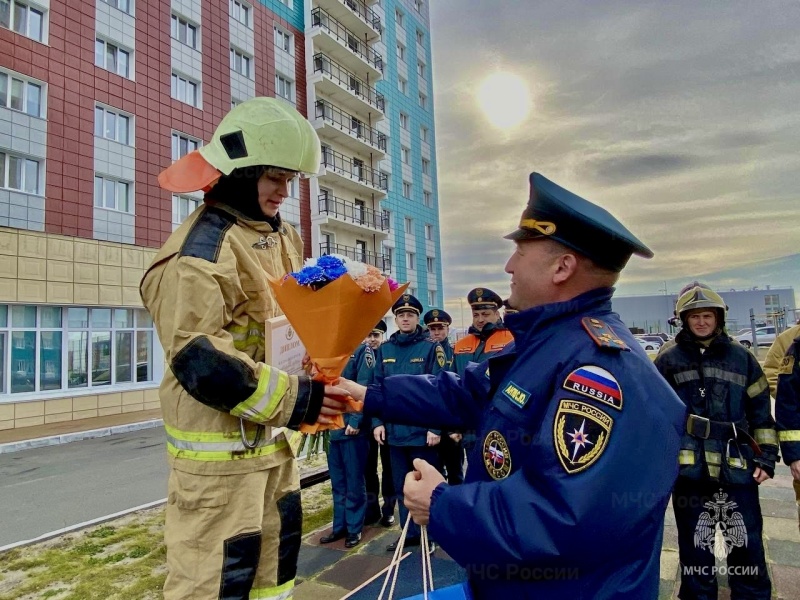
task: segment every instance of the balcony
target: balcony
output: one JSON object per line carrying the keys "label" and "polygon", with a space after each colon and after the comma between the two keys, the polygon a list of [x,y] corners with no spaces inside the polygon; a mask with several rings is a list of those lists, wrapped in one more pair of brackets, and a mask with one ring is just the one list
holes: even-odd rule
{"label": "balcony", "polygon": [[333,185],[341,185],[357,194],[362,194],[366,192],[385,196],[388,191],[388,183],[386,175],[365,165],[360,159],[348,157],[323,145],[322,150],[322,165],[326,171],[320,176],[320,183],[329,182]]}
{"label": "balcony", "polygon": [[360,0],[316,0],[315,5],[323,9],[345,26],[356,34],[361,39],[374,40],[381,36],[382,30],[381,20],[374,11]]}
{"label": "balcony", "polygon": [[318,209],[321,216],[327,217],[326,222],[332,219],[338,224],[352,231],[356,234],[363,234],[364,229],[369,229],[371,233],[388,236],[389,226],[389,216],[382,211],[370,209],[361,204],[344,200],[324,192],[318,196]]}
{"label": "balcony", "polygon": [[333,254],[337,254],[345,256],[354,260],[375,266],[383,272],[388,273],[391,269],[391,263],[389,257],[383,254],[379,254],[372,251],[360,248],[328,243],[320,243],[320,255]]}
{"label": "balcony", "polygon": [[314,39],[315,48],[338,60],[343,65],[370,80],[375,80],[382,77],[384,66],[382,57],[362,39],[323,9],[317,7],[311,11],[311,28],[307,34]]}
{"label": "balcony", "polygon": [[372,154],[374,159],[379,160],[385,156],[387,144],[387,138],[384,134],[367,125],[355,116],[343,111],[326,100],[316,100],[315,105],[315,112],[312,122],[324,140],[332,140],[358,153]]}
{"label": "balcony", "polygon": [[309,83],[314,84],[319,91],[336,101],[337,105],[344,107],[363,116],[368,117],[374,115],[373,121],[382,117],[385,106],[384,96],[362,79],[323,53],[316,53],[313,58],[313,72],[309,78]]}

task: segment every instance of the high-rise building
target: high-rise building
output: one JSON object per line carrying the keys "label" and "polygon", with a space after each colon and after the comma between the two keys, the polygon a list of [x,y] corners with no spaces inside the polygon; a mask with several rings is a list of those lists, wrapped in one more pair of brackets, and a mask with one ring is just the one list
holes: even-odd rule
{"label": "high-rise building", "polygon": [[318,177],[297,182],[280,213],[301,231],[307,256],[336,251],[374,264],[401,280],[409,280],[424,304],[441,303],[429,29],[426,4],[402,0],[177,0],[158,2],[123,0],[0,0],[0,431],[91,418],[103,418],[105,424],[159,416],[157,392],[165,361],[153,327],[138,295],[139,280],[160,245],[202,201],[201,193],[172,195],[159,188],[156,175],[171,162],[202,145],[231,106],[257,95],[282,97],[313,121],[323,143],[323,164]]}

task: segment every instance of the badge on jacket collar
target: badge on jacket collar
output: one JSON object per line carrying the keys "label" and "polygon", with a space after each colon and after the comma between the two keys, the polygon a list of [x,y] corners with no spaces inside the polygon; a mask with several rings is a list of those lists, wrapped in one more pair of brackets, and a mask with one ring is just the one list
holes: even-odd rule
{"label": "badge on jacket collar", "polygon": [[494,430],[489,432],[484,440],[483,447],[483,458],[486,470],[491,477],[496,480],[505,478],[509,475],[512,465],[510,452],[508,444],[502,434]]}
{"label": "badge on jacket collar", "polygon": [[559,402],[559,406],[555,416],[553,435],[556,453],[562,466],[568,474],[574,474],[587,469],[597,461],[606,449],[613,423],[613,419],[603,411],[581,401],[564,399]]}
{"label": "badge on jacket collar", "polygon": [[618,382],[614,376],[606,370],[593,365],[583,365],[569,374],[562,386],[566,390],[603,402],[619,410],[622,409],[623,400],[622,391]]}
{"label": "badge on jacket collar", "polygon": [[261,249],[272,248],[278,245],[277,240],[273,237],[261,236],[258,242],[256,242],[251,246],[255,249]]}

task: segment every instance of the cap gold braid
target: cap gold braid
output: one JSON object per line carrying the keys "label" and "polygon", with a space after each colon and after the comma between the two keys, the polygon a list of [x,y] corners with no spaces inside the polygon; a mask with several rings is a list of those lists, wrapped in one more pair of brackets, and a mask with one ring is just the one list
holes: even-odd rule
{"label": "cap gold braid", "polygon": [[545,235],[553,235],[556,231],[556,226],[553,222],[539,221],[530,218],[528,219],[522,219],[519,224],[520,228],[530,229],[534,229]]}

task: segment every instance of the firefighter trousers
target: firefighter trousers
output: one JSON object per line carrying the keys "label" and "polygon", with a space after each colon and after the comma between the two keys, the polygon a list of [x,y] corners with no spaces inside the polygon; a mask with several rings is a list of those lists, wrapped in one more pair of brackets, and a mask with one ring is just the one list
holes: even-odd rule
{"label": "firefighter trousers", "polygon": [[165,530],[168,574],[164,587],[164,600],[284,600],[292,596],[301,540],[302,514],[297,466],[295,460],[287,460],[278,466],[252,473],[229,475],[196,475],[172,469],[169,478]]}
{"label": "firefighter trousers", "polygon": [[678,597],[682,600],[716,600],[718,590],[717,575],[727,575],[732,600],[747,599],[770,600],[771,586],[766,564],[762,537],[763,523],[757,485],[733,485],[705,480],[692,480],[679,476],[671,497],[678,531],[681,583]]}

